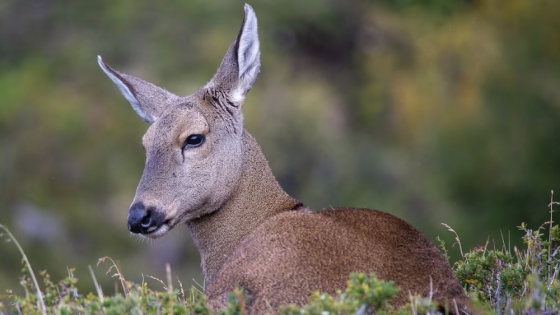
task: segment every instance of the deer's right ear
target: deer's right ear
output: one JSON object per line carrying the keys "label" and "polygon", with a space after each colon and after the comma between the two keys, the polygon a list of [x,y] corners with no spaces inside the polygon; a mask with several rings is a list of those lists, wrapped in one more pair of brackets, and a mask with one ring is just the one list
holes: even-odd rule
{"label": "deer's right ear", "polygon": [[165,90],[150,83],[135,77],[118,72],[103,62],[101,56],[98,56],[98,62],[101,68],[107,75],[118,87],[123,95],[131,104],[136,113],[145,121],[151,124],[157,120],[166,107],[176,101],[179,97]]}
{"label": "deer's right ear", "polygon": [[257,29],[257,18],[253,8],[246,3],[244,9],[245,13],[243,23],[236,39],[229,48],[223,59],[221,64],[213,78],[205,87],[207,89],[216,89],[224,93],[228,99],[225,103],[238,109],[243,102],[246,95],[256,80],[260,71],[260,48]]}

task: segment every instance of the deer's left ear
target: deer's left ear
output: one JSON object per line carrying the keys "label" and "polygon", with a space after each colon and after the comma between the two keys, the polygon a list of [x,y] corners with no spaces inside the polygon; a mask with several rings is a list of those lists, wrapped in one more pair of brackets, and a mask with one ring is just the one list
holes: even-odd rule
{"label": "deer's left ear", "polygon": [[254,11],[250,5],[244,4],[245,16],[240,30],[236,39],[229,48],[213,78],[205,87],[220,91],[224,93],[230,102],[236,107],[240,107],[244,100],[246,95],[256,80],[260,71],[260,52],[257,28],[257,18]]}
{"label": "deer's left ear", "polygon": [[141,79],[117,71],[103,62],[101,56],[98,56],[98,64],[105,73],[117,86],[123,95],[130,103],[138,115],[145,121],[151,124],[157,120],[165,109],[168,106],[179,99],[179,97],[163,89]]}

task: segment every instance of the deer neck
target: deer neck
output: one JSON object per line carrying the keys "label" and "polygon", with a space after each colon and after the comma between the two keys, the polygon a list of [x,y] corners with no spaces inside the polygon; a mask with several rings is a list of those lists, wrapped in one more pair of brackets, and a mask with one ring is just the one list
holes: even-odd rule
{"label": "deer neck", "polygon": [[232,195],[217,211],[194,220],[187,222],[194,242],[198,249],[201,256],[203,273],[207,282],[211,282],[222,264],[244,237],[248,235],[267,219],[281,212],[294,210],[303,204],[288,195],[280,186],[276,180],[259,146],[254,139],[248,132],[244,131],[243,139],[244,147],[242,173],[239,185]]}

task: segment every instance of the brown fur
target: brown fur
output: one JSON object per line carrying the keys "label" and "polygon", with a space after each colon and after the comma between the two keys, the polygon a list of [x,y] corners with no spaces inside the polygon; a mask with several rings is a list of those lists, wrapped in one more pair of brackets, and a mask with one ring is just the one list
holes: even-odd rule
{"label": "brown fur", "polygon": [[[393,281],[402,288],[394,302],[398,305],[405,303],[409,294],[429,295],[432,286],[435,299],[444,305],[455,299],[462,308],[465,302],[462,289],[445,259],[433,244],[411,225],[389,214],[373,210],[340,208],[315,213],[287,194],[276,181],[258,144],[243,127],[242,102],[259,74],[260,57],[256,17],[251,7],[246,4],[244,21],[237,38],[228,50],[213,80],[193,95],[180,97],[143,80],[118,72],[99,60],[101,68],[117,85],[140,117],[151,124],[143,139],[147,157],[146,166],[129,213],[129,230],[150,238],[161,237],[177,225],[186,224],[201,255],[209,302],[215,308],[225,308],[228,291],[239,285],[249,294],[248,309],[250,315],[277,310],[278,306],[288,303],[304,304],[313,290],[331,293],[344,288],[351,272],[376,273],[381,279]],[[191,135],[204,135],[205,141],[197,147],[186,147],[185,142]]]}
{"label": "brown fur", "polygon": [[430,295],[430,283],[433,283],[435,300],[444,305],[454,299],[463,305],[463,292],[447,262],[440,253],[421,233],[405,222],[386,213],[373,210],[337,208],[316,213],[306,210],[284,212],[270,218],[240,244],[222,265],[215,280],[208,285],[206,292],[211,304],[221,308],[225,305],[228,293],[237,285],[243,288],[249,295],[249,314],[261,314],[289,303],[305,304],[311,291],[319,291],[333,294],[338,289],[344,288],[351,272],[375,273],[380,279],[391,280],[402,289],[391,303],[395,305],[401,305],[409,301],[409,294]]}
{"label": "brown fur", "polygon": [[[298,201],[287,197],[285,193],[277,184],[257,144],[250,135],[246,134],[245,141],[247,146],[253,148],[245,152],[252,157],[245,160],[242,178],[247,180],[238,187],[239,195],[244,197],[225,204],[221,211],[187,223],[203,258],[204,273],[209,281],[206,292],[210,304],[218,309],[225,307],[228,293],[236,286],[243,288],[249,295],[248,305],[250,314],[263,314],[288,303],[305,304],[311,292],[318,291],[333,293],[338,289],[345,288],[350,272],[376,273],[380,279],[393,281],[402,289],[392,302],[395,306],[407,303],[409,294],[428,296],[432,285],[435,300],[444,305],[449,305],[454,298],[462,309],[465,305],[463,291],[447,261],[435,246],[416,229],[404,221],[386,213],[374,210],[340,208],[314,212],[303,206],[293,210]],[[275,207],[270,204],[263,205],[262,190],[268,193],[267,201],[276,200]],[[211,259],[216,259],[211,265],[206,262]],[[199,246],[202,239],[206,247]],[[213,244],[225,244],[215,248]]]}

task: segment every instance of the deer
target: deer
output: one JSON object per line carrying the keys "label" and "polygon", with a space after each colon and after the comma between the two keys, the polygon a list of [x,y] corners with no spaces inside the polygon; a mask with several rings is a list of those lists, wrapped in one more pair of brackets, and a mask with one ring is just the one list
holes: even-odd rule
{"label": "deer", "polygon": [[128,231],[149,239],[158,239],[177,226],[186,225],[200,254],[202,271],[206,284],[205,293],[208,305],[215,309],[226,307],[229,292],[239,286],[247,295],[246,308],[248,314],[276,313],[281,305],[290,304],[303,305],[313,291],[333,293],[344,287],[352,272],[374,273],[381,279],[394,282],[401,290],[391,302],[395,306],[406,304],[410,294],[430,295],[441,305],[456,305],[450,311],[466,309],[467,302],[464,292],[447,260],[434,244],[412,225],[388,213],[371,209],[336,208],[314,211],[284,191],[274,176],[264,155],[256,141],[244,127],[242,106],[260,71],[260,53],[256,13],[248,3],[244,8],[244,18],[237,36],[227,51],[213,78],[195,93],[187,96],[178,96],[146,81],[113,69],[98,56],[98,64],[106,75],[112,80],[140,118],[150,124],[142,140],[146,156],[145,167],[128,213]]}

